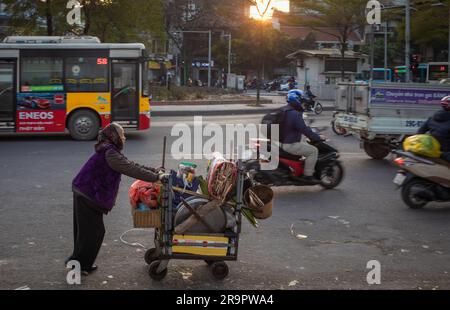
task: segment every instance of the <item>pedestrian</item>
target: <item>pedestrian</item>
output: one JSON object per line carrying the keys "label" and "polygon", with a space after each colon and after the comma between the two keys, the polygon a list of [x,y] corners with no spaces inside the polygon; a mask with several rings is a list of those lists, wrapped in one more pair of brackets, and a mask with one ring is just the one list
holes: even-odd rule
{"label": "pedestrian", "polygon": [[83,275],[87,275],[98,268],[94,264],[104,239],[105,229],[103,217],[109,213],[115,205],[122,174],[137,179],[149,182],[155,182],[159,180],[166,180],[167,176],[163,171],[139,165],[127,159],[122,153],[125,141],[124,129],[118,123],[112,123],[104,128],[99,134],[94,155],[88,160],[74,180],[72,185],[74,214],[73,218],[74,240],[74,250],[71,256],[67,259],[66,263],[73,259],[80,263]]}
{"label": "pedestrian", "polygon": [[167,84],[167,88],[169,92],[171,89],[172,77],[171,73],[168,73]]}

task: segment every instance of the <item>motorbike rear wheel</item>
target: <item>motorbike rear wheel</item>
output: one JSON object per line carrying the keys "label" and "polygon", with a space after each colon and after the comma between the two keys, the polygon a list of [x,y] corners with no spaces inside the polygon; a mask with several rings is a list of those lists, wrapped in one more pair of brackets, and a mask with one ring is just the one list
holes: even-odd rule
{"label": "motorbike rear wheel", "polygon": [[324,110],[322,105],[319,103],[317,103],[314,108],[314,111],[316,115],[320,115],[323,111]]}
{"label": "motorbike rear wheel", "polygon": [[344,177],[344,169],[341,163],[340,162],[336,162],[324,167],[319,174],[321,182],[320,185],[326,189],[333,189],[340,185]]}
{"label": "motorbike rear wheel", "polygon": [[412,209],[421,209],[425,207],[430,201],[423,197],[418,196],[419,192],[427,190],[432,184],[423,180],[417,179],[413,179],[405,185],[402,189],[402,198],[406,205]]}

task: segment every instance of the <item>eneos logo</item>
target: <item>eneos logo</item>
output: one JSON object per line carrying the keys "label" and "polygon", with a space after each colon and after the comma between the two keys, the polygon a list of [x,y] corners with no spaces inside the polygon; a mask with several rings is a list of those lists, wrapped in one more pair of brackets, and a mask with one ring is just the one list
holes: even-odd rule
{"label": "eneos logo", "polygon": [[22,120],[53,120],[54,118],[54,113],[52,112],[20,112],[19,115],[19,119]]}

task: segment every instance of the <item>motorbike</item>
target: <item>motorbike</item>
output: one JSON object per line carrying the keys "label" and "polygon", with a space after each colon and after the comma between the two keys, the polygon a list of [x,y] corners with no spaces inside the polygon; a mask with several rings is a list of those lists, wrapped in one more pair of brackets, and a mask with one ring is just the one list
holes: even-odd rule
{"label": "motorbike", "polygon": [[347,135],[347,131],[346,129],[339,126],[336,122],[336,115],[340,112],[335,112],[334,111],[333,116],[331,123],[331,127],[333,132],[337,135]]}
{"label": "motorbike", "polygon": [[[332,189],[340,185],[344,177],[344,168],[339,160],[339,151],[323,141],[315,143],[310,143],[319,149],[319,157],[315,169],[315,177],[320,182],[313,182],[307,181],[301,178],[304,173],[305,160],[296,155],[290,154],[279,148],[279,157],[278,155],[279,164],[277,170],[261,170],[261,160],[259,154],[259,148],[257,152],[257,160],[250,160],[246,162],[246,167],[250,175],[252,180],[260,184],[270,186],[303,186],[320,185],[326,189]],[[259,141],[256,142],[258,148],[260,144]]]}
{"label": "motorbike", "polygon": [[428,203],[435,202],[450,202],[450,163],[442,159],[426,158],[419,156],[409,152],[395,150],[391,152],[396,155],[396,159],[394,159],[394,163],[401,168],[395,177],[394,182],[401,190],[401,196],[406,205],[413,209],[420,209],[425,207]]}
{"label": "motorbike", "polygon": [[314,101],[314,99],[310,99],[305,102],[305,104],[307,111],[313,112],[317,115],[319,115],[324,111],[323,107],[321,103],[317,101]]}
{"label": "motorbike", "polygon": [[268,82],[265,86],[265,90],[269,92],[274,91],[278,91],[280,87],[280,84],[278,80],[274,80],[270,82]]}

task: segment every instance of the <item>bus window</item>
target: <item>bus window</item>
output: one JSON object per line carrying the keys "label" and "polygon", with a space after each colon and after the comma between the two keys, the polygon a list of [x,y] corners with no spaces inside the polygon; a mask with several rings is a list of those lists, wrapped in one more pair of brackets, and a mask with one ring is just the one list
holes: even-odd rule
{"label": "bus window", "polygon": [[64,87],[62,83],[63,77],[63,62],[62,58],[38,57],[23,57],[21,63],[21,92],[40,92],[63,91]]}
{"label": "bus window", "polygon": [[75,57],[73,58],[66,58],[66,88],[67,92],[109,92],[108,81],[109,58],[85,57]]}
{"label": "bus window", "polygon": [[446,64],[430,64],[429,67],[429,80],[432,81],[438,81],[440,80],[448,77],[448,65]]}
{"label": "bus window", "polygon": [[149,97],[150,95],[149,75],[148,65],[147,61],[142,64],[142,81],[143,85],[142,86],[143,96],[145,97]]}

